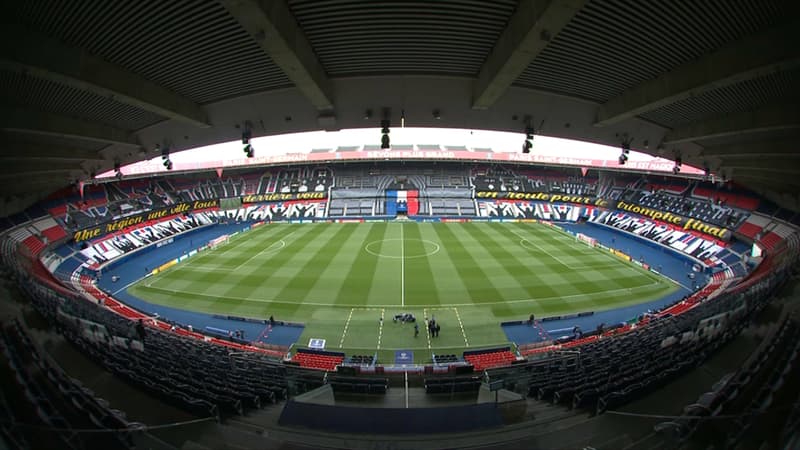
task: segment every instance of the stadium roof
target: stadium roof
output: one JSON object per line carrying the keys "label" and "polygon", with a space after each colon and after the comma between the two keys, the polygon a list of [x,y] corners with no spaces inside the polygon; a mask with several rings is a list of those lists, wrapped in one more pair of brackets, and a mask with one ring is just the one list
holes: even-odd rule
{"label": "stadium roof", "polygon": [[529,124],[540,134],[619,146],[626,140],[637,150],[711,169],[790,208],[799,210],[800,152],[796,151],[800,128],[800,62],[798,2],[787,0],[640,2],[621,0],[447,0],[431,1],[305,0],[121,0],[112,2],[40,0],[3,2],[0,13],[6,23],[0,28],[0,176],[3,188],[0,212],[9,213],[70,182],[126,163],[152,158],[156,144],[174,151],[238,139],[248,121],[255,136],[314,130],[376,127],[385,116],[397,127],[402,117],[409,126],[466,128],[523,132]]}

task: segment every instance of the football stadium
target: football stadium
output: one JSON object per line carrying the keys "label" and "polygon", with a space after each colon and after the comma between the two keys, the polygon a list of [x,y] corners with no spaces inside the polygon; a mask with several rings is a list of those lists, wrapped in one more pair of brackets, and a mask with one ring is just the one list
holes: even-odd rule
{"label": "football stadium", "polygon": [[800,254],[800,116],[800,61],[796,2],[773,0],[641,3],[610,0],[385,1],[213,0],[74,2],[38,0],[3,3],[0,102],[0,254],[3,298],[0,320],[0,441],[4,448],[139,449],[347,448],[352,449],[536,448],[557,449],[790,449],[800,447],[800,332],[797,265]]}

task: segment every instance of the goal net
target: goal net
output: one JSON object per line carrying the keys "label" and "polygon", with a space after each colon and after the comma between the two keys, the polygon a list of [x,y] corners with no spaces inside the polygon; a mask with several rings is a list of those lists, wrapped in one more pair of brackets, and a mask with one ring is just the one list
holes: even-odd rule
{"label": "goal net", "polygon": [[591,247],[596,247],[597,245],[597,239],[593,238],[581,233],[577,233],[576,236],[576,241],[585,243]]}
{"label": "goal net", "polygon": [[209,249],[214,249],[229,242],[230,236],[226,234],[226,235],[221,236],[209,241],[208,245]]}

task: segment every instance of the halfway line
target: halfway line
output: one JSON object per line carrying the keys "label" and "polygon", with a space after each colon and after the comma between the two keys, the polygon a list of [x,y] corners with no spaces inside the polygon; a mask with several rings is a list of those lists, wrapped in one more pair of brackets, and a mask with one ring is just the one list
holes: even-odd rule
{"label": "halfway line", "polygon": [[401,305],[403,308],[405,303],[404,298],[405,294],[404,293],[404,236],[403,229],[404,227],[401,223],[400,228],[401,254]]}

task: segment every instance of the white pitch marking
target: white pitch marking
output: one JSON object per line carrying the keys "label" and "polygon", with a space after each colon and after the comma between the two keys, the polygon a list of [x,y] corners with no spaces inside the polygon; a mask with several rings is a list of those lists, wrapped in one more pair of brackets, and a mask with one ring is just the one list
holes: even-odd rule
{"label": "white pitch marking", "polygon": [[[532,241],[518,234],[513,229],[512,232],[521,238],[520,245],[525,248],[524,242],[527,242],[536,246],[543,251],[556,259],[555,257]],[[663,278],[687,290],[692,291],[691,288],[669,277],[662,275]],[[602,251],[598,248],[588,249],[591,250],[597,250],[600,254],[619,262],[621,262],[609,252]],[[571,267],[558,260],[563,265],[567,266],[573,271],[594,268],[592,267]],[[562,237],[572,242],[572,240],[566,236]],[[562,233],[558,233],[557,236],[561,237]],[[638,287],[632,288],[637,290]],[[611,268],[614,266],[610,266],[607,268]],[[642,268],[645,272],[649,272]]]}
{"label": "white pitch marking", "polygon": [[427,314],[428,309],[424,307],[423,311],[424,319],[424,326],[426,333],[427,343],[429,352],[431,349],[431,340],[430,331],[428,325],[428,317],[427,319],[428,312]]}
{"label": "white pitch marking", "polygon": [[347,320],[345,324],[340,342],[339,347],[340,348],[344,347],[343,346],[344,341],[348,328],[349,324],[353,314],[353,312],[355,308],[351,308],[351,310]]}
{"label": "white pitch marking", "polygon": [[401,223],[400,228],[400,234],[401,256],[401,306],[404,307],[405,303],[404,268],[404,263],[405,259],[404,254],[404,239],[403,226]]}
{"label": "white pitch marking", "polygon": [[453,309],[456,315],[465,343],[465,346],[469,346],[467,338],[461,318],[457,308],[453,307],[452,309]]}
{"label": "white pitch marking", "polygon": [[419,255],[406,255],[402,256],[386,255],[377,253],[370,249],[371,246],[384,242],[397,241],[401,239],[391,238],[392,239],[387,239],[372,241],[365,245],[364,250],[365,251],[370,254],[377,257],[391,259],[399,259],[403,258],[406,259],[425,258],[437,254],[441,249],[440,245],[431,241],[423,239],[411,239],[409,240],[432,244],[435,248],[431,252]]}
{"label": "white pitch marking", "polygon": [[[248,263],[255,258],[261,255],[263,252],[272,250],[278,251],[286,246],[286,242],[282,239],[281,240],[274,242],[257,253],[252,256],[232,270],[235,271],[246,265]],[[296,230],[283,237],[287,239],[298,231]],[[273,249],[274,245],[280,243],[282,244],[279,248]]]}
{"label": "white pitch marking", "polygon": [[517,231],[512,229],[511,232],[518,236],[521,239],[520,244],[521,246],[525,247],[522,242],[527,242],[533,245],[561,264],[562,265],[571,270],[570,266],[554,255],[531,240],[522,235]]}
{"label": "white pitch marking", "polygon": [[377,349],[380,350],[381,346],[382,335],[382,331],[385,317],[385,309],[381,308],[381,317],[379,325],[379,333],[378,338]]}
{"label": "white pitch marking", "polygon": [[142,278],[136,280],[113,292],[111,294],[112,297],[125,290],[132,285],[140,281]]}

